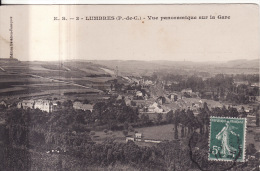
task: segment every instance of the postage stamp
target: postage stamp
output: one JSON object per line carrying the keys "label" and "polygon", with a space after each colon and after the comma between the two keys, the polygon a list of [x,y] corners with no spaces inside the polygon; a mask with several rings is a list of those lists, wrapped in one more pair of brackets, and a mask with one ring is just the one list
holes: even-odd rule
{"label": "postage stamp", "polygon": [[218,117],[211,117],[210,120],[210,127],[209,148],[209,154],[208,158],[209,160],[220,161],[233,161],[244,162],[245,156],[245,148],[246,126],[246,118],[240,118]]}

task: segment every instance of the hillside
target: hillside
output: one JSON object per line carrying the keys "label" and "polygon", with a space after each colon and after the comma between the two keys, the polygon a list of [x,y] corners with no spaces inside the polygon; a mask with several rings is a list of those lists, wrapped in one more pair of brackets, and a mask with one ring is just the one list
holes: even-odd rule
{"label": "hillside", "polygon": [[110,86],[109,81],[115,78],[111,71],[105,66],[103,66],[89,62],[68,61],[62,62],[29,61],[25,61],[11,60],[6,59],[4,60],[0,60],[0,94],[2,98],[9,96],[20,98],[33,97],[46,97],[55,95],[58,96],[70,93],[80,94],[99,93],[103,90]]}
{"label": "hillside", "polygon": [[225,65],[226,67],[235,68],[258,68],[259,70],[259,61],[258,59],[252,60],[248,60],[242,59],[244,60],[238,60],[228,61]]}
{"label": "hillside", "polygon": [[117,60],[107,61],[103,60],[95,61],[91,61],[92,63],[106,66],[112,69],[118,68],[120,74],[125,75],[133,75],[137,76],[146,75],[151,75],[155,71],[160,71],[179,74],[188,74],[186,75],[192,74],[195,72],[207,72],[213,75],[218,73],[229,74],[239,74],[243,73],[248,74],[259,74],[259,59],[252,60],[248,60],[244,59],[245,60],[239,60],[223,62],[203,62],[181,61],[166,61],[162,60],[158,61],[141,61],[131,60],[127,61]]}

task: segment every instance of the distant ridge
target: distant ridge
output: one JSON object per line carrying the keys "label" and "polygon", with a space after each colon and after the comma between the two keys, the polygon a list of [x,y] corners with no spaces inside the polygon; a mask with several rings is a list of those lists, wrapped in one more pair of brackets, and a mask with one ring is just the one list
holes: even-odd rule
{"label": "distant ridge", "polygon": [[228,61],[225,65],[226,67],[239,68],[259,68],[259,59],[249,60],[243,59],[239,59],[241,60],[236,60]]}
{"label": "distant ridge", "polygon": [[0,58],[0,61],[18,61],[18,59],[14,58]]}
{"label": "distant ridge", "polygon": [[245,59],[228,60],[224,61],[212,61],[208,60],[202,61],[192,61],[188,60],[184,61],[180,60],[130,60],[132,59],[128,60],[115,59],[107,60],[102,59],[98,60],[92,59],[91,60],[87,59],[69,59],[64,61],[83,61],[87,62],[98,61],[106,62],[104,61],[122,62],[144,62],[155,63],[157,62],[162,63],[166,62],[179,63],[231,63],[248,62],[255,62],[260,60],[258,59],[249,59],[251,60]]}

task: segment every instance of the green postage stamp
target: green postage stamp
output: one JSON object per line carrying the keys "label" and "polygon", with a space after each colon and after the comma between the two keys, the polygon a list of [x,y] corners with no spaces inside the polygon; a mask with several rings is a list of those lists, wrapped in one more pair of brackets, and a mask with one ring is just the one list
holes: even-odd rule
{"label": "green postage stamp", "polygon": [[245,156],[245,148],[246,126],[246,118],[240,118],[218,117],[211,117],[210,120],[210,128],[209,149],[209,155],[208,159],[210,160],[219,161],[233,161],[244,162]]}

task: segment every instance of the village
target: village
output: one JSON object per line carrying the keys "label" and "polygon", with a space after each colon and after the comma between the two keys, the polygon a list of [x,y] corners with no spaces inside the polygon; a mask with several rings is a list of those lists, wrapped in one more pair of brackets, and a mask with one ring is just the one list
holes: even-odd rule
{"label": "village", "polygon": [[[213,100],[213,94],[211,90],[206,94],[212,98],[210,99],[205,99],[201,93],[197,92],[193,92],[191,88],[186,88],[179,91],[169,91],[168,87],[173,84],[178,84],[178,82],[170,82],[145,79],[141,77],[140,78],[136,77],[116,76],[116,80],[109,82],[111,83],[103,93],[99,94],[101,98],[94,100],[89,99],[88,96],[98,96],[96,95],[81,95],[65,97],[66,96],[57,96],[37,97],[21,100],[10,100],[14,102],[12,104],[6,100],[2,100],[0,104],[6,108],[15,106],[19,109],[38,109],[44,112],[51,113],[58,111],[62,108],[62,104],[66,104],[65,101],[70,101],[74,110],[91,111],[92,113],[95,103],[102,101],[106,101],[111,98],[115,98],[116,101],[124,101],[125,105],[138,110],[139,115],[139,119],[146,116],[151,122],[155,124],[159,122],[162,123],[167,123],[167,115],[170,111],[174,113],[177,110],[191,110],[196,117],[199,113],[200,108],[202,108],[205,102],[209,108],[230,108],[228,107],[236,108],[239,113],[246,113],[248,120],[248,124],[254,124],[256,114],[254,109],[256,106],[247,104],[243,105],[239,105],[225,102],[226,101],[217,101]],[[167,139],[159,139],[161,138],[151,139],[155,137],[150,137],[141,132],[133,134],[129,133],[125,139],[126,142],[131,141],[155,143],[159,143],[164,140],[170,140],[173,138]],[[259,103],[259,96],[250,96],[248,101]],[[233,82],[236,86],[243,85],[248,85],[248,82],[242,81]],[[253,83],[250,87],[258,87],[258,84]],[[259,134],[257,134],[255,139],[259,139]],[[98,139],[96,135],[94,139]]]}
{"label": "village", "polygon": [[[213,99],[214,94],[213,90],[206,93],[211,99],[207,98],[203,98],[203,94],[199,92],[193,92],[191,88],[182,89],[181,91],[173,91],[167,90],[167,86],[169,86],[176,83],[160,81],[145,80],[142,78],[137,78],[121,77],[122,85],[116,81],[110,83],[112,84],[104,90],[99,96],[103,96],[99,99],[105,100],[114,97],[118,100],[123,100],[127,106],[138,107],[140,113],[152,115],[158,113],[165,114],[172,110],[174,111],[178,109],[191,109],[195,115],[198,113],[198,109],[202,107],[204,102],[206,102],[210,108],[215,107],[228,107],[228,106],[236,108],[238,111],[242,112],[242,106],[245,113],[252,114],[253,109],[255,105],[240,105],[229,103],[222,101],[210,100]],[[25,95],[24,100],[19,100],[20,98],[15,99],[10,97],[4,98],[0,103],[0,105],[7,107],[16,106],[17,108],[28,109],[26,108],[35,109],[39,109],[48,113],[50,113],[57,110],[59,104],[67,100],[73,101],[73,108],[76,110],[88,110],[92,111],[93,109],[94,103],[99,100],[95,100],[92,104],[87,104],[83,102],[84,98],[88,100],[88,96],[97,96],[95,95],[86,95],[74,97],[73,96],[68,99],[61,96],[65,94],[60,94],[60,96],[51,95],[40,97],[34,97],[28,96],[28,99]],[[260,96],[249,96],[249,102],[259,102]],[[236,86],[243,85],[248,85],[248,81],[235,81],[234,83]],[[259,88],[259,84],[254,83],[250,86]]]}
{"label": "village", "polygon": [[[137,76],[121,73],[116,69],[110,69],[98,66],[100,73],[78,78],[67,78],[67,74],[59,78],[43,76],[39,77],[29,74],[25,75],[29,81],[22,84],[13,85],[11,81],[7,80],[11,88],[6,88],[4,83],[0,100],[0,108],[5,112],[0,122],[2,126],[13,119],[3,119],[21,114],[26,116],[28,114],[32,119],[28,124],[31,130],[30,141],[33,151],[49,157],[72,155],[80,148],[91,148],[90,144],[98,147],[110,142],[117,144],[123,144],[127,146],[135,144],[135,148],[156,148],[172,142],[179,144],[184,152],[188,151],[187,140],[193,135],[199,135],[205,139],[193,147],[194,153],[206,153],[208,126],[206,121],[211,116],[227,116],[247,118],[247,138],[246,145],[250,151],[246,154],[246,160],[255,167],[255,162],[259,160],[260,147],[257,145],[260,140],[259,117],[259,85],[255,80],[256,75],[250,75],[251,79],[243,80],[244,75],[231,76],[227,74],[212,74],[198,73],[193,75],[163,74],[159,72],[155,72],[149,75]],[[15,88],[15,93],[8,95],[6,91],[11,92]],[[70,70],[64,68],[64,72],[73,72]],[[40,78],[40,83],[33,83]],[[17,77],[18,73],[10,74]],[[11,77],[9,73],[3,72],[7,75]],[[86,63],[92,67],[92,63]],[[23,87],[28,88],[26,92]],[[15,115],[5,115],[10,113]]]}

